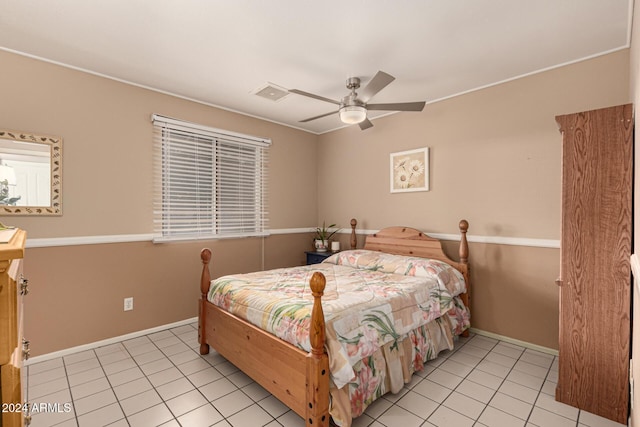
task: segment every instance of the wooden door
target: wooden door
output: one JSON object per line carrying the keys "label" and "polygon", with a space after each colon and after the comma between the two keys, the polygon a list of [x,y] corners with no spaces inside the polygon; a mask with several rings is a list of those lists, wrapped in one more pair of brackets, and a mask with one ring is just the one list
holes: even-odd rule
{"label": "wooden door", "polygon": [[631,276],[630,263],[632,228],[633,130],[632,105],[620,106],[556,117],[563,135],[562,180],[562,211],[560,299],[559,374],[556,395],[557,400],[624,424],[627,424],[629,393],[630,309]]}

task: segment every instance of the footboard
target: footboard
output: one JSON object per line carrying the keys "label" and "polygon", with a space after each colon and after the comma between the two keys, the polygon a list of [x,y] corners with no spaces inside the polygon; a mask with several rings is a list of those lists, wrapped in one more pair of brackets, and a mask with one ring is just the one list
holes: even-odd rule
{"label": "footboard", "polygon": [[211,250],[203,249],[201,253],[203,268],[201,283],[201,297],[199,319],[199,331],[200,353],[207,354],[210,346],[289,407],[304,418],[307,426],[329,426],[329,368],[328,357],[324,348],[325,338],[325,327],[321,299],[325,285],[325,278],[319,271],[313,274],[310,283],[314,301],[311,318],[310,340],[312,351],[307,353],[208,302],[207,297],[210,281],[209,263],[211,258]]}

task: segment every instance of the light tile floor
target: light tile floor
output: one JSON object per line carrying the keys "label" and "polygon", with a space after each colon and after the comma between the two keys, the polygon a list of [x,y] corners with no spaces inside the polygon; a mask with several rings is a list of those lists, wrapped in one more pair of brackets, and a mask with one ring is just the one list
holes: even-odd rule
{"label": "light tile floor", "polygon": [[[198,354],[197,325],[193,324],[163,331],[28,366],[29,399],[33,403],[60,403],[33,415],[32,426],[88,427],[109,426],[142,426],[291,427],[304,426],[303,420],[213,350],[206,357]],[[353,427],[476,426],[499,427],[537,426],[542,427],[584,426],[595,427],[618,427],[622,425],[557,402],[553,398],[557,373],[557,359],[553,356],[482,336],[477,335],[457,341],[455,350],[446,352],[427,364],[399,394],[386,396],[370,406],[362,416],[354,420]]]}

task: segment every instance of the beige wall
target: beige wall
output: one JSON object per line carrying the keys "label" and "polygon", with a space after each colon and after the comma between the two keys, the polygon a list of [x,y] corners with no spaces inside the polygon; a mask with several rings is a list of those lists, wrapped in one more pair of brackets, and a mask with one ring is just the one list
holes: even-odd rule
{"label": "beige wall", "polygon": [[[202,267],[199,254],[202,247],[210,247],[214,254],[210,270],[214,277],[231,273],[256,271],[262,268],[262,238],[249,238],[199,242],[189,242],[155,245],[150,242],[69,246],[56,248],[39,248],[27,249],[24,264],[25,273],[29,279],[31,292],[25,301],[25,334],[31,341],[35,355],[47,353],[188,319],[197,316],[197,301],[200,296],[199,283]],[[308,250],[311,237],[307,232],[285,236],[277,235],[265,239],[265,269],[304,264],[304,250]],[[134,311],[123,312],[124,297],[134,297]]]}
{"label": "beige wall", "polygon": [[[403,113],[374,120],[374,128],[364,131],[355,126],[320,136],[318,159],[318,215],[320,220],[338,221],[351,215],[361,219],[364,228],[375,229],[400,222],[429,231],[457,234],[458,219],[465,218],[471,223],[470,235],[560,239],[560,170],[561,138],[554,116],[629,102],[629,51],[623,51],[531,76],[426,106],[422,113]],[[415,193],[389,193],[389,153],[430,146],[431,162],[431,191]]]}
{"label": "beige wall", "polygon": [[[315,164],[317,137],[308,133],[40,61],[0,51],[0,90],[4,101],[0,103],[0,128],[63,136],[63,215],[59,217],[3,217],[1,221],[27,229],[29,239],[151,234],[153,230],[153,156],[151,114],[156,113],[233,131],[271,138],[269,188],[270,228],[308,228],[316,225],[317,205]],[[32,248],[27,250],[24,269],[33,290],[27,299],[25,327],[35,355],[51,352],[197,316],[196,302],[200,272],[199,250],[206,245],[214,248],[214,273],[257,270],[263,266],[267,268],[301,264],[310,245],[310,233],[271,236],[265,239],[242,239],[154,245],[150,242]],[[134,296],[134,311],[123,313],[123,298]]]}
{"label": "beige wall", "polygon": [[[270,188],[270,226],[275,229],[311,227],[325,219],[347,228],[350,217],[357,217],[361,229],[373,230],[390,225],[402,224],[438,233],[456,233],[459,218],[470,220],[474,328],[557,349],[558,299],[554,281],[558,274],[558,249],[492,243],[497,238],[559,239],[560,224],[560,137],[554,119],[555,115],[629,102],[629,52],[623,51],[429,105],[423,113],[394,115],[374,121],[375,128],[362,132],[355,126],[318,136],[58,66],[0,51],[0,92],[9,102],[0,103],[0,127],[57,135],[64,137],[64,216],[44,218],[11,217],[6,222],[25,228],[31,239],[152,233],[152,155],[150,115],[157,113],[234,131],[272,138]],[[196,316],[197,283],[200,272],[198,253],[202,246],[214,247],[214,274],[300,264],[309,245],[309,234],[272,235],[265,239],[246,239],[154,245],[146,242],[27,249],[25,267],[33,288],[27,303],[26,328],[35,355],[46,353]],[[431,192],[389,194],[389,153],[426,146],[431,148]],[[134,295],[134,312],[122,312],[122,298]],[[447,242],[444,249],[455,256],[455,242]]]}
{"label": "beige wall", "polygon": [[[429,105],[420,113],[405,113],[374,120],[374,128],[364,131],[352,127],[320,136],[318,174],[318,218],[333,222],[353,214],[364,228],[373,230],[390,225],[405,225],[438,233],[457,233],[458,220],[465,218],[470,224],[472,278],[473,282],[472,323],[475,328],[550,348],[558,348],[558,292],[554,281],[559,275],[559,250],[537,247],[476,243],[506,238],[558,240],[560,235],[560,186],[561,138],[554,116],[629,102],[629,51],[626,50],[556,69]],[[431,191],[399,194],[389,192],[389,153],[430,146],[431,162]]]}
{"label": "beige wall", "polygon": [[273,143],[270,153],[270,227],[275,228],[308,227],[316,223],[315,163],[310,160],[316,156],[316,137],[305,132],[207,106],[51,64],[0,51],[0,92],[5,100],[0,106],[0,127],[62,136],[64,153],[63,188],[63,216],[50,218],[19,218],[11,222],[25,228],[31,238],[152,233],[153,157],[151,114],[156,113],[236,132],[271,138]]}

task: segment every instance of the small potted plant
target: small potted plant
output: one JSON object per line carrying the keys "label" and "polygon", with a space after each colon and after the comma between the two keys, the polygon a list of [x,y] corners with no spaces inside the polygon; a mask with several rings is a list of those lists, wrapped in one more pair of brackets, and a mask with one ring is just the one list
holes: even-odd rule
{"label": "small potted plant", "polygon": [[324,221],[322,227],[316,227],[316,233],[314,243],[317,252],[327,252],[329,245],[329,240],[339,229],[332,230],[331,232],[330,229],[336,228],[336,224],[332,224],[327,227]]}

